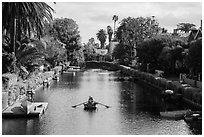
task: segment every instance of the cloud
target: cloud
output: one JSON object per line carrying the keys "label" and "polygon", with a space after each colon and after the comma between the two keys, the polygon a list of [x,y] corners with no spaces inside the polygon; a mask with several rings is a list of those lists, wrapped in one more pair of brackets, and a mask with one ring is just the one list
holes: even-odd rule
{"label": "cloud", "polygon": [[175,28],[178,23],[183,22],[187,22],[192,23],[199,27],[200,25],[200,21],[202,18],[202,3],[196,2],[57,2],[57,4],[49,3],[55,10],[57,12],[53,15],[58,18],[61,17],[71,18],[76,21],[79,26],[81,37],[82,35],[82,41],[86,43],[90,37],[94,37],[96,40],[96,34],[99,29],[106,29],[106,26],[110,25],[113,26],[112,16],[115,14],[119,17],[118,23],[124,18],[131,17],[135,17],[135,18],[140,16],[145,17],[149,17],[153,15],[155,16],[161,26],[166,28],[170,31]]}

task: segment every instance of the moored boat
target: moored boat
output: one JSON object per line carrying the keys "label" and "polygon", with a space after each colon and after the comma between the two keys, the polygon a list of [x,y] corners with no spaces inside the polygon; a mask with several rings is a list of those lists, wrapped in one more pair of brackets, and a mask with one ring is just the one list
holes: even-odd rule
{"label": "moored boat", "polygon": [[161,93],[164,95],[170,95],[174,94],[174,91],[172,90],[166,89],[168,90],[165,90]]}
{"label": "moored boat", "polygon": [[182,110],[170,111],[160,112],[160,116],[171,119],[180,120],[178,119],[183,119],[185,114],[191,110],[189,109],[187,110]]}
{"label": "moored boat", "polygon": [[189,122],[187,123],[198,122],[202,122],[202,111],[190,111],[186,113],[184,117],[184,121]]}

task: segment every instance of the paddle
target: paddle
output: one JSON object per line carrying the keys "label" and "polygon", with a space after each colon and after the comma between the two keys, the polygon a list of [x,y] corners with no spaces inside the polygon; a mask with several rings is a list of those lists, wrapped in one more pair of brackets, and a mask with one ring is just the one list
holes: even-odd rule
{"label": "paddle", "polygon": [[74,108],[87,102],[87,101],[73,106],[72,107]]}
{"label": "paddle", "polygon": [[105,106],[107,108],[111,107],[110,106],[102,104],[103,103],[95,102],[98,104]]}

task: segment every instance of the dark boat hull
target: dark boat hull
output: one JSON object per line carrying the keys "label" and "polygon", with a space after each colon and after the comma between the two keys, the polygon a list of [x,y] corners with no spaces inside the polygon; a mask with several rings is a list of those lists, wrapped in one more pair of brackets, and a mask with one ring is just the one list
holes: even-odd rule
{"label": "dark boat hull", "polygon": [[96,104],[92,104],[86,103],[88,104],[84,104],[84,110],[96,110],[97,106],[96,108]]}
{"label": "dark boat hull", "polygon": [[202,120],[202,111],[192,111],[188,113],[184,116],[184,121],[186,121],[188,123],[196,122],[196,123],[200,122],[201,124]]}

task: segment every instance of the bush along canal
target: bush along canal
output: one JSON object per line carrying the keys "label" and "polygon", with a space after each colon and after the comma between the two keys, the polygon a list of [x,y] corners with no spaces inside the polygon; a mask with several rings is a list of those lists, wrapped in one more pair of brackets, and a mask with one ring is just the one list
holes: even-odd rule
{"label": "bush along canal", "polygon": [[[143,135],[172,134],[176,135],[181,134],[185,135],[192,134],[202,134],[201,125],[189,122],[190,120],[190,115],[195,116],[199,116],[188,112],[189,115],[184,116],[180,111],[178,112],[175,110],[183,110],[189,109],[196,110],[200,110],[201,105],[197,95],[197,101],[192,95],[192,89],[196,89],[196,93],[201,93],[195,88],[190,87],[186,88],[177,82],[154,76],[154,75],[136,70],[129,67],[106,62],[88,62],[86,65],[87,69],[83,71],[65,73],[61,74],[58,82],[54,82],[50,88],[41,88],[35,92],[34,100],[38,102],[43,102],[45,101],[49,103],[45,114],[39,119],[3,119],[2,130],[4,134],[23,134],[50,135],[54,134],[57,135],[66,134],[73,135],[77,134],[82,135],[93,134],[97,135],[106,134],[104,135],[121,134]],[[99,105],[96,111],[84,111],[82,105],[76,108],[72,108],[73,105],[86,101],[90,95],[93,96],[96,101],[104,103],[111,107],[108,109]],[[178,94],[180,96],[173,96],[174,101],[170,100],[162,95],[163,91],[168,90],[166,89],[174,91],[174,94]],[[181,119],[169,119],[160,115],[161,110],[162,112],[171,111],[176,111],[176,112],[168,114],[164,113],[165,116],[174,116],[178,114],[183,115]],[[7,101],[12,100],[7,106],[10,106],[20,94],[20,92],[13,92],[13,98],[7,96]],[[43,87],[43,81],[47,78],[54,77],[54,72],[48,72],[51,73],[48,77],[44,77],[41,81],[37,87]],[[9,85],[6,89],[11,89]],[[184,122],[184,117],[187,119]],[[99,68],[102,66],[103,70]]]}

